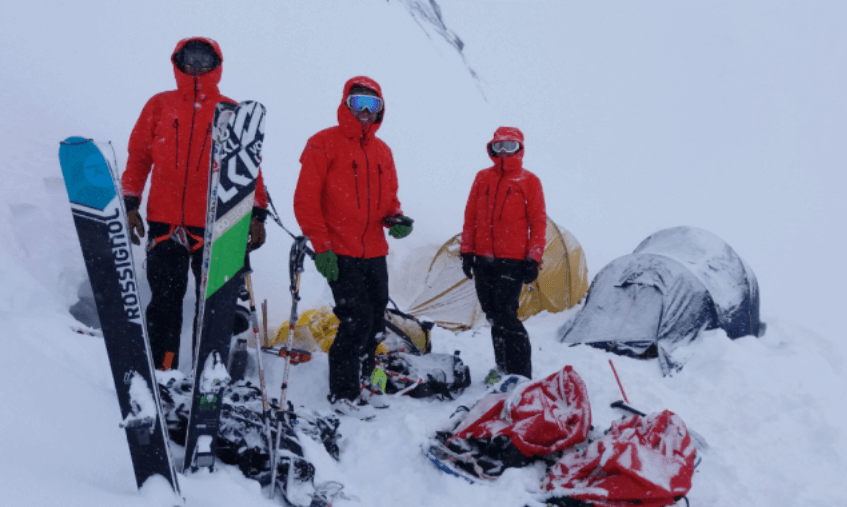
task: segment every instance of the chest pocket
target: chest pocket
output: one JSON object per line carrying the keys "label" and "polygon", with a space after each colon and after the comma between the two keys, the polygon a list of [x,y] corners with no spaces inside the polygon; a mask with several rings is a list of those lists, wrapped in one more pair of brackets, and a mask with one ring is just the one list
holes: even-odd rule
{"label": "chest pocket", "polygon": [[332,206],[344,213],[350,213],[361,208],[363,204],[359,189],[359,182],[364,176],[363,165],[355,156],[344,149],[338,149],[336,156],[327,156],[327,174],[323,192],[325,197]]}
{"label": "chest pocket", "polygon": [[157,169],[167,171],[177,171],[179,168],[179,148],[180,136],[184,128],[175,112],[166,109],[159,114],[152,133],[153,137],[150,141],[150,150],[153,162]]}
{"label": "chest pocket", "polygon": [[508,221],[526,219],[526,202],[522,191],[520,187],[510,183],[504,193],[501,201],[497,203],[499,209],[495,209],[496,216],[498,221]]}
{"label": "chest pocket", "polygon": [[378,185],[377,196],[377,210],[382,210],[383,200],[383,194],[387,194],[388,190],[385,186],[387,185],[387,178],[383,172],[382,164],[378,162],[377,167],[378,171],[377,172]]}

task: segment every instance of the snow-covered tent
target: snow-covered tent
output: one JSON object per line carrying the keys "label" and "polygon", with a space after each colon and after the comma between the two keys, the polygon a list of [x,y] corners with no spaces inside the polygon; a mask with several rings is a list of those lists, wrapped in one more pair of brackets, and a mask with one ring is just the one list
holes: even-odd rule
{"label": "snow-covered tent", "polygon": [[677,227],[660,231],[648,237],[630,254],[612,261],[598,273],[592,283],[584,306],[577,315],[560,330],[562,341],[569,343],[586,343],[633,357],[658,357],[664,375],[680,369],[689,356],[685,348],[704,329],[723,328],[730,338],[760,334],[758,283],[753,272],[728,244],[710,232],[692,227]]}
{"label": "snow-covered tent", "polygon": [[[548,216],[546,234],[546,243],[538,278],[535,282],[525,285],[519,299],[518,318],[524,320],[544,310],[555,313],[575,306],[588,290],[587,266],[582,248],[574,236],[568,231],[558,226]],[[461,233],[446,242],[437,252],[430,265],[424,288],[411,304],[407,313],[431,320],[442,327],[453,330],[474,328],[486,324],[485,316],[480,307],[473,281],[464,276],[460,255]]]}

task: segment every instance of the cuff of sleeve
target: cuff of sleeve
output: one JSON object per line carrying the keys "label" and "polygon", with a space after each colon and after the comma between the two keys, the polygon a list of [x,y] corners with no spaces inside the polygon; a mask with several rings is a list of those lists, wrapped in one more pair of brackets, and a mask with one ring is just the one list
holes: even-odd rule
{"label": "cuff of sleeve", "polygon": [[319,254],[328,251],[332,251],[333,249],[332,245],[330,241],[328,241],[322,244],[316,244],[316,242],[312,241],[315,254]]}
{"label": "cuff of sleeve", "polygon": [[536,263],[540,264],[543,256],[543,250],[537,250],[530,252],[528,258],[533,259]]}
{"label": "cuff of sleeve", "polygon": [[129,212],[138,209],[140,206],[140,198],[136,196],[125,196],[124,199],[125,204],[126,212]]}
{"label": "cuff of sleeve", "polygon": [[265,223],[266,220],[269,213],[267,209],[256,206],[254,206],[252,210],[252,219]]}

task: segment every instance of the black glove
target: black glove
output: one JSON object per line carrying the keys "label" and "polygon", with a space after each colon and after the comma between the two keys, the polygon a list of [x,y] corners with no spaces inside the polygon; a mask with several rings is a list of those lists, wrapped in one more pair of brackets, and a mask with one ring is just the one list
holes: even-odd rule
{"label": "black glove", "polygon": [[252,210],[252,216],[249,229],[249,233],[248,252],[259,249],[265,242],[266,238],[266,232],[264,224],[269,212],[268,210],[260,207],[254,206]]}
{"label": "black glove", "polygon": [[534,282],[538,277],[539,269],[539,265],[534,259],[528,258],[524,261],[523,283],[528,284]]}
{"label": "black glove", "polygon": [[412,232],[414,220],[403,215],[393,215],[395,216],[384,217],[382,222],[389,227],[389,235],[397,239],[401,239],[407,236]]}
{"label": "black glove", "polygon": [[253,217],[250,222],[249,235],[248,251],[253,251],[258,249],[265,243],[266,237],[266,230],[263,222]]}
{"label": "black glove", "polygon": [[138,236],[143,238],[145,235],[144,223],[138,211],[140,205],[140,201],[139,197],[129,196],[124,198],[128,224],[131,240],[133,244],[140,245],[140,240]]}
{"label": "black glove", "polygon": [[461,253],[462,261],[462,269],[467,278],[473,279],[472,271],[474,266],[475,260],[474,254],[466,253]]}
{"label": "black glove", "polygon": [[267,209],[256,206],[252,207],[252,220],[257,220],[265,224],[269,212]]}

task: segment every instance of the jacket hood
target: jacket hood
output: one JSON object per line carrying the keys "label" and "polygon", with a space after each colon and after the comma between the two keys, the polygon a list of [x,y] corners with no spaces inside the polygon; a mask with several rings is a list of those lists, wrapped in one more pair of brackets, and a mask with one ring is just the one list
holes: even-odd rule
{"label": "jacket hood", "polygon": [[[171,56],[171,60],[173,67],[178,89],[185,93],[194,93],[195,90],[201,93],[200,98],[203,101],[207,95],[215,95],[219,94],[218,87],[222,74],[223,56],[220,48],[218,44],[215,40],[204,37],[189,37],[178,42]],[[185,73],[175,64],[175,55],[190,41],[201,41],[210,45],[214,50],[220,60],[220,64],[214,69],[200,76],[192,76]]]}
{"label": "jacket hood", "polygon": [[385,101],[379,84],[371,78],[364,76],[359,76],[349,79],[344,86],[344,90],[339,107],[337,111],[338,122],[344,134],[349,138],[360,138],[363,134],[363,125],[352,113],[346,105],[346,99],[354,85],[359,85],[374,90],[383,101],[383,108],[380,112],[375,123],[369,124],[364,132],[365,141],[375,135],[379,129],[383,120],[386,108]]}
{"label": "jacket hood", "polygon": [[[514,171],[522,168],[522,160],[525,152],[524,137],[522,132],[517,127],[499,127],[495,132],[493,138],[487,145],[487,152],[489,156],[495,164],[495,166],[505,171]],[[513,155],[502,159],[494,155],[491,149],[491,144],[499,141],[515,141],[520,144],[521,148],[518,152]]]}

